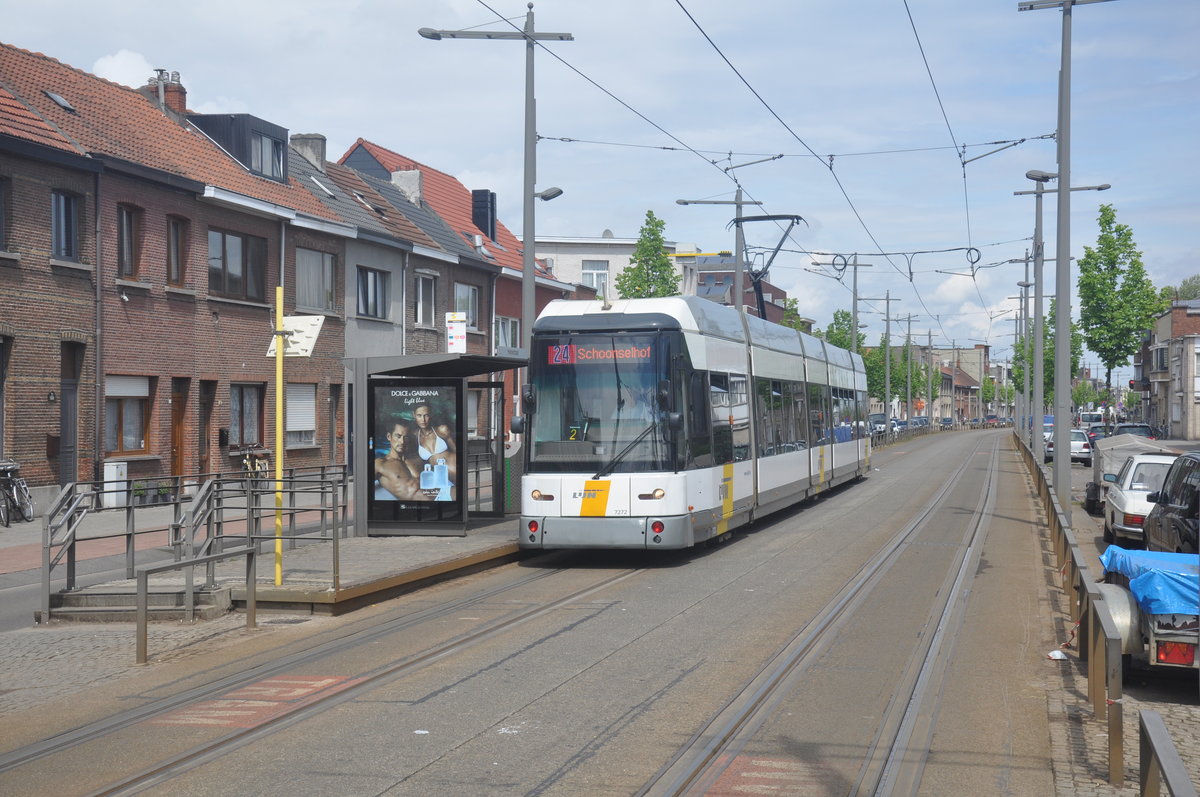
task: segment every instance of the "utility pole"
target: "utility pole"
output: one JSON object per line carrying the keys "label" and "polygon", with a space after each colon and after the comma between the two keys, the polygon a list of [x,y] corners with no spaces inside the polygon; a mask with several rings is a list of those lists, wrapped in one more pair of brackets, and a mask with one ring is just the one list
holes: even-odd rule
{"label": "utility pole", "polygon": [[[864,263],[859,263],[857,254],[851,255],[851,259],[848,263],[845,255],[837,254],[831,258],[831,263],[822,263],[818,261],[811,261],[813,265],[843,270],[847,268],[852,269],[852,324],[851,351],[858,354],[858,304],[860,300],[858,293],[858,281],[857,272],[859,268],[870,268],[874,264]],[[832,276],[823,272],[810,269],[804,269],[807,271],[828,277]],[[840,275],[836,279],[840,279]]]}
{"label": "utility pole", "polygon": [[899,321],[907,321],[907,327],[905,345],[905,355],[904,359],[905,363],[906,387],[906,403],[905,408],[906,418],[911,424],[912,414],[912,396],[911,373],[911,324],[914,319],[919,319],[919,316],[914,316],[910,314],[908,316],[896,319]]}
{"label": "utility pole", "polygon": [[890,299],[890,291],[886,291],[884,299],[863,299],[867,301],[883,301],[885,305],[885,332],[884,343],[885,365],[885,395],[884,399],[885,411],[890,426],[891,412],[891,367],[890,342],[890,303],[901,299]]}
{"label": "utility pole", "polygon": [[[934,423],[933,404],[933,383],[934,361],[934,353],[932,347],[932,330],[927,331],[927,348],[929,359],[928,386],[927,395],[927,410],[931,429]],[[939,369],[939,390],[940,388],[940,367]]]}

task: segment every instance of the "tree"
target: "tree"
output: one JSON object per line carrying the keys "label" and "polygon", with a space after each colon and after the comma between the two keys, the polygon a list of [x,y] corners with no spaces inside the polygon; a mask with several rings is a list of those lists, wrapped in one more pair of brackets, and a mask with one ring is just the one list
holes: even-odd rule
{"label": "tree", "polygon": [[[1056,302],[1052,300],[1049,312],[1043,321],[1043,394],[1046,405],[1050,407],[1054,406],[1054,347]],[[1074,374],[1078,372],[1083,353],[1083,337],[1078,324],[1071,322],[1070,373]],[[1013,358],[1013,383],[1023,388],[1024,384],[1024,370],[1027,364],[1023,345],[1019,346]],[[1031,320],[1028,327],[1028,334],[1032,339],[1033,331],[1033,324]],[[1031,395],[1035,388],[1033,381],[1033,373],[1031,370],[1030,379]],[[1034,348],[1031,340],[1030,351]]]}
{"label": "tree", "polygon": [[1084,255],[1079,262],[1080,326],[1087,346],[1098,356],[1106,370],[1106,394],[1112,396],[1112,369],[1128,362],[1130,357],[1141,348],[1143,331],[1151,327],[1154,319],[1166,306],[1148,278],[1130,228],[1126,225],[1116,223],[1116,213],[1111,205],[1101,205],[1099,217],[1100,232],[1095,248],[1084,246]]}
{"label": "tree", "polygon": [[653,298],[679,295],[679,276],[666,253],[663,231],[666,224],[648,210],[629,266],[616,277],[615,286],[621,298]]}
{"label": "tree", "polygon": [[[853,350],[852,341],[853,341],[852,332],[853,321],[851,313],[846,310],[835,310],[832,321],[820,337],[834,345],[847,350]],[[859,331],[857,335],[857,349],[861,352],[864,347],[867,336]]]}
{"label": "tree", "polygon": [[819,330],[816,331],[812,330],[811,325],[807,320],[801,318],[798,309],[798,300],[794,298],[786,298],[783,300],[784,314],[780,322],[781,326],[786,326],[802,332],[815,334],[817,337],[821,337]]}
{"label": "tree", "polygon": [[1190,300],[1200,298],[1200,273],[1186,278],[1182,281],[1178,287],[1167,287],[1163,289],[1162,294],[1166,299]]}

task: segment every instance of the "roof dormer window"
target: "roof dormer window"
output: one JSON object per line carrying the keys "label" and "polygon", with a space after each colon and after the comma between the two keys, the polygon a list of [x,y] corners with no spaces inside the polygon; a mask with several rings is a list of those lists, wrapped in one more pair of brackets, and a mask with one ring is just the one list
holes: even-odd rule
{"label": "roof dormer window", "polygon": [[250,167],[253,172],[275,179],[282,179],[284,175],[283,164],[283,142],[257,132],[251,135]]}

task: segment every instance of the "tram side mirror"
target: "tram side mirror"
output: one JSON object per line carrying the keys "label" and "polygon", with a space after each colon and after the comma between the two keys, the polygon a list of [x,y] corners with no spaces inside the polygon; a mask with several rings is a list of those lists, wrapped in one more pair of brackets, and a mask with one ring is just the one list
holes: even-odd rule
{"label": "tram side mirror", "polygon": [[660,380],[657,385],[656,398],[659,409],[664,410],[668,409],[670,405],[670,382],[667,380]]}
{"label": "tram side mirror", "polygon": [[680,431],[683,427],[683,414],[679,412],[669,412],[665,414],[668,428],[674,431]]}
{"label": "tram side mirror", "polygon": [[525,434],[525,418],[522,416],[514,416],[510,421],[510,431],[515,434]]}
{"label": "tram side mirror", "polygon": [[525,384],[522,389],[522,398],[524,405],[525,412],[531,412],[536,409],[536,390],[533,384]]}

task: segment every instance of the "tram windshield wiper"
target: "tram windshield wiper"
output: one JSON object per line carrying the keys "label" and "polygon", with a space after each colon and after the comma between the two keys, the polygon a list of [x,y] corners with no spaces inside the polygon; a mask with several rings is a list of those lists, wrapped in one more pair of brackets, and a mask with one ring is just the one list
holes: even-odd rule
{"label": "tram windshield wiper", "polygon": [[645,438],[647,434],[657,428],[657,421],[653,421],[619,452],[599,471],[591,478],[594,480],[600,479],[610,474],[618,463],[640,442]]}

